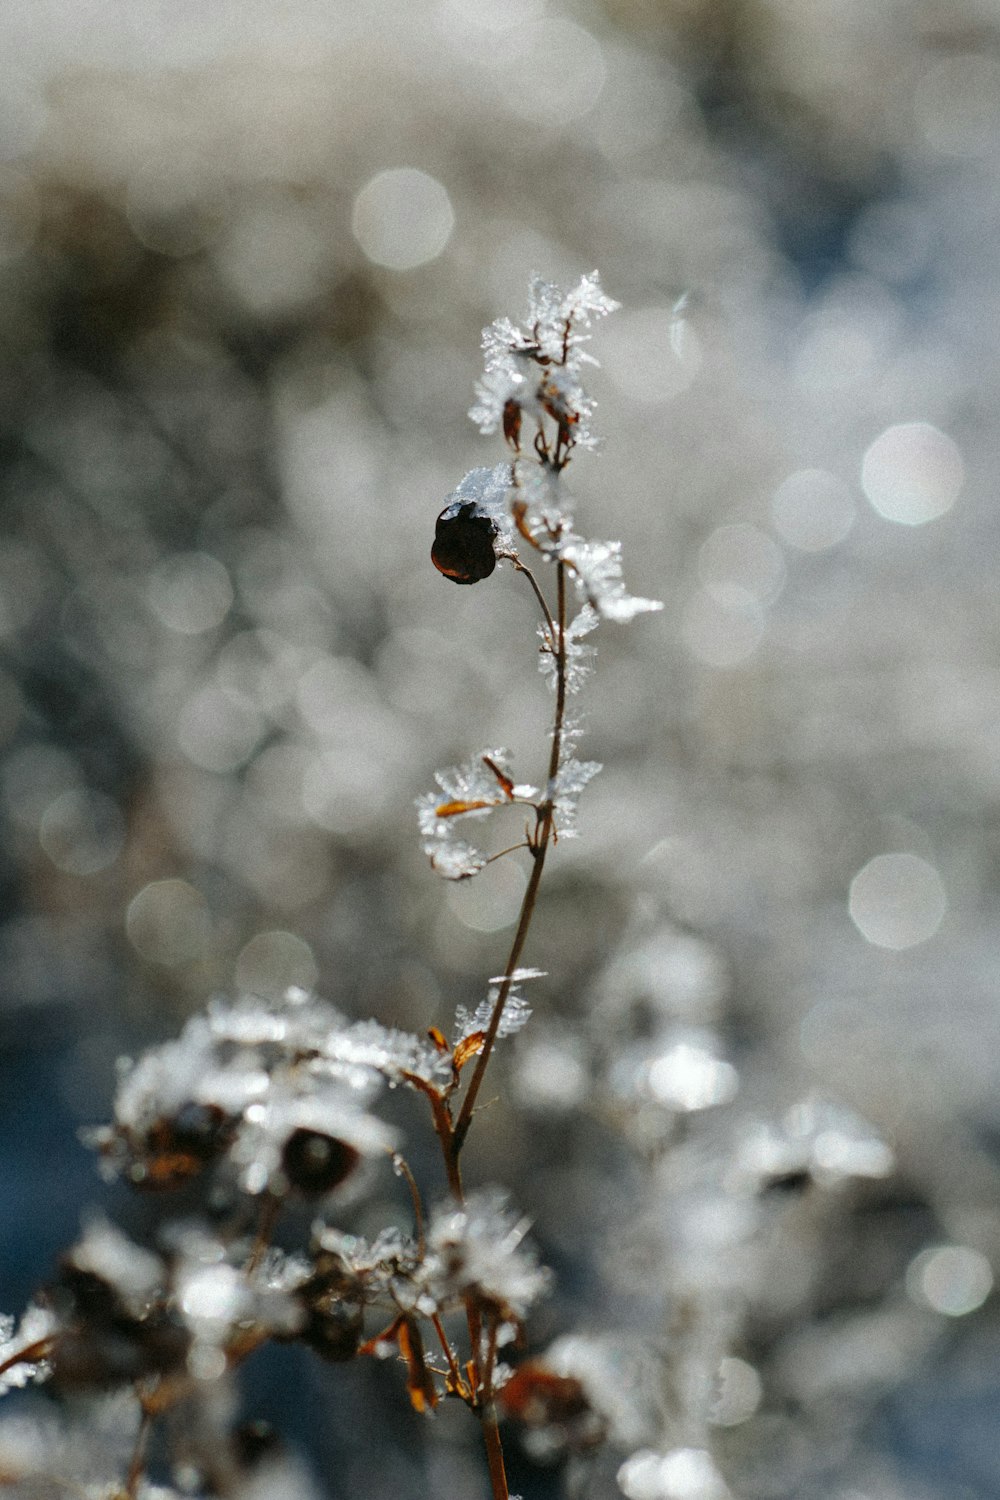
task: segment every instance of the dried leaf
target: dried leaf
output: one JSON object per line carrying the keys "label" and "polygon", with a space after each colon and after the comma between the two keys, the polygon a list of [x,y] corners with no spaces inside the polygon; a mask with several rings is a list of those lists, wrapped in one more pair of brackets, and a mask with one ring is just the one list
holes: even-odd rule
{"label": "dried leaf", "polygon": [[477,1030],[460,1041],[456,1046],[454,1053],[454,1067],[459,1070],[474,1056],[478,1055],[482,1050],[485,1039],[485,1031]]}
{"label": "dried leaf", "polygon": [[442,1031],[437,1026],[433,1026],[428,1029],[428,1036],[439,1052],[446,1053],[450,1052],[450,1047]]}
{"label": "dried leaf", "polygon": [[484,754],[482,758],[484,763],[494,775],[507,798],[513,798],[515,791],[515,784],[510,776],[488,755]]}
{"label": "dried leaf", "polygon": [[440,1398],[432,1376],[426,1365],[422,1339],[418,1324],[412,1316],[404,1316],[400,1321],[397,1335],[401,1355],[406,1362],[408,1371],[407,1388],[411,1403],[415,1410],[422,1413],[431,1410],[437,1405]]}
{"label": "dried leaf", "polygon": [[456,800],[440,804],[434,808],[435,817],[442,818],[457,816],[474,811],[488,809],[497,805],[494,801],[478,800]]}

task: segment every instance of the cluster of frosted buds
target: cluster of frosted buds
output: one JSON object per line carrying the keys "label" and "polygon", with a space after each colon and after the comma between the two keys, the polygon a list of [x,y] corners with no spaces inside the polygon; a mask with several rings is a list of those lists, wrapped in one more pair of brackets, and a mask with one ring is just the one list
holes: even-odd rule
{"label": "cluster of frosted buds", "polygon": [[255,1000],[211,1004],[207,1014],[190,1019],[178,1039],[152,1050],[123,1072],[115,1101],[114,1124],[90,1134],[110,1174],[124,1175],[134,1186],[156,1189],[172,1188],[212,1168],[232,1189],[253,1195],[322,1197],[354,1178],[366,1160],[381,1159],[394,1143],[393,1133],[367,1108],[386,1080],[395,1081],[406,1072],[427,1082],[448,1077],[436,1048],[428,1042],[366,1022],[349,1024],[329,1004],[295,991],[278,1009]]}

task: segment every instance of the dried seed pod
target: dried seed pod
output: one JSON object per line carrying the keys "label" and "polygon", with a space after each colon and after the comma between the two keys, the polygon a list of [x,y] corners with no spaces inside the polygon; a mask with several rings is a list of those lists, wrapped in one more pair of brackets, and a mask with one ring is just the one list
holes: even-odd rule
{"label": "dried seed pod", "polygon": [[235,1124],[218,1106],[189,1101],[170,1117],[155,1121],[148,1130],[144,1141],[136,1148],[137,1158],[130,1170],[130,1179],[140,1188],[156,1190],[175,1187],[195,1176],[214,1160],[223,1155],[231,1143]]}
{"label": "dried seed pod", "polygon": [[282,1152],[282,1168],[291,1186],[306,1194],[320,1194],[330,1191],[348,1177],[360,1160],[359,1150],[344,1141],[304,1127],[299,1127],[293,1131],[285,1142]]}
{"label": "dried seed pod", "polygon": [[583,1383],[574,1376],[560,1375],[548,1368],[540,1358],[523,1362],[499,1394],[498,1404],[503,1415],[520,1421],[526,1428],[544,1436],[544,1448],[551,1453],[568,1450],[583,1452],[600,1444],[607,1436],[607,1419],[593,1407]]}
{"label": "dried seed pod", "polygon": [[437,518],[431,557],[435,567],[446,577],[459,584],[472,584],[489,576],[497,565],[493,542],[498,530],[490,517],[477,510],[475,502],[452,501]]}
{"label": "dried seed pod", "polygon": [[61,1266],[59,1281],[45,1293],[44,1300],[59,1313],[61,1325],[50,1356],[53,1388],[61,1392],[88,1390],[110,1390],[150,1376],[166,1377],[183,1368],[191,1341],[190,1332],[171,1309],[155,1302],[143,1313],[124,1306],[119,1289],[94,1272],[80,1269],[67,1259]]}
{"label": "dried seed pod", "polygon": [[332,1362],[343,1362],[351,1359],[357,1354],[363,1331],[363,1315],[360,1303],[341,1299],[332,1291],[306,1302],[306,1320],[296,1336],[321,1357]]}

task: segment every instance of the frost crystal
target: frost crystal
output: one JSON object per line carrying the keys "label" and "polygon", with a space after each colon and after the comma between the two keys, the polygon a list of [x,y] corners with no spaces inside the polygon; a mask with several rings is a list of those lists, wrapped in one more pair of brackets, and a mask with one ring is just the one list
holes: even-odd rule
{"label": "frost crystal", "polygon": [[539,1264],[534,1251],[523,1243],[529,1227],[528,1221],[510,1212],[503,1194],[491,1190],[469,1195],[464,1206],[448,1205],[434,1213],[427,1234],[427,1257],[422,1272],[426,1291],[442,1309],[459,1304],[468,1293],[474,1292],[508,1318],[522,1319],[534,1301],[548,1289],[551,1273]]}
{"label": "frost crystal", "polygon": [[573,422],[573,443],[587,449],[597,445],[588,423],[595,406],[579,382],[579,368],[583,363],[597,364],[581,347],[590,336],[582,330],[620,305],[604,294],[595,270],[568,293],[536,276],[531,281],[526,330],[501,317],[483,331],[484,374],[476,389],[476,401],[469,415],[483,433],[492,433],[505,424],[512,406],[538,422],[544,413]]}
{"label": "frost crystal", "polygon": [[18,1353],[31,1351],[56,1330],[57,1322],[51,1311],[31,1304],[23,1315],[20,1326],[14,1331],[13,1319],[7,1316],[0,1317],[0,1366],[10,1363],[0,1376],[0,1396],[12,1389],[19,1389],[33,1382],[39,1382],[48,1377],[50,1367],[44,1359],[37,1357],[17,1360]]}
{"label": "frost crystal", "polygon": [[424,849],[438,873],[448,879],[463,879],[475,874],[487,864],[487,858],[470,844],[455,837],[455,824],[462,818],[485,818],[495,807],[519,803],[532,803],[539,793],[533,785],[515,785],[509,773],[509,753],[501,749],[491,749],[461,765],[434,775],[441,793],[427,793],[417,799],[418,819]]}
{"label": "frost crystal", "polygon": [[509,496],[513,481],[513,474],[510,464],[500,463],[493,468],[477,467],[468,472],[455,490],[446,497],[445,510],[453,505],[474,504],[477,513],[487,517],[496,527],[495,550],[511,553],[516,552],[516,538],[509,503]]}
{"label": "frost crystal", "polygon": [[[599,614],[587,603],[574,619],[568,624],[564,633],[564,645],[566,668],[566,691],[571,694],[577,693],[592,670],[593,659],[596,655],[596,647],[590,644],[583,644],[583,638],[599,625]],[[539,665],[551,688],[555,690],[558,684],[558,674],[557,643],[547,625],[542,625],[538,632],[541,641]]]}
{"label": "frost crystal", "polygon": [[593,761],[582,762],[569,754],[562,762],[551,790],[558,833],[561,838],[573,837],[577,834],[575,826],[579,796],[588,784],[602,769],[601,763]]}
{"label": "frost crystal", "polygon": [[558,556],[570,566],[578,590],[587,603],[603,617],[621,623],[627,623],[641,613],[662,610],[663,602],[630,595],[625,588],[621,564],[621,544],[616,541],[584,541],[572,535],[562,542],[558,549]]}
{"label": "frost crystal", "polygon": [[[520,993],[519,986],[522,982],[536,978],[544,977],[544,972],[533,968],[520,968],[513,971],[503,1013],[498,1027],[497,1036],[501,1038],[514,1034],[523,1028],[532,1014],[531,1008]],[[455,1022],[456,1044],[479,1032],[484,1032],[488,1028],[505,976],[498,976],[491,979],[487,997],[471,1013],[462,1005],[456,1007]]]}
{"label": "frost crystal", "polygon": [[393,1028],[387,1028],[374,1021],[360,1021],[328,1036],[324,1045],[323,1060],[334,1064],[345,1063],[374,1070],[390,1081],[405,1081],[409,1074],[433,1083],[445,1081],[448,1075],[448,1063],[433,1046],[415,1035]]}

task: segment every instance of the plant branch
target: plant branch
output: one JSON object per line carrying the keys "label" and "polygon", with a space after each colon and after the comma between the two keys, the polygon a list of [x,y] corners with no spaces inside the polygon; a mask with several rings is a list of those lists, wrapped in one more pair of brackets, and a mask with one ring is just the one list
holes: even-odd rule
{"label": "plant branch", "polygon": [[411,1170],[405,1158],[399,1152],[391,1152],[394,1166],[406,1182],[410,1193],[414,1214],[418,1245],[418,1254],[421,1261],[424,1259],[426,1247],[424,1217],[421,1198],[418,1186]]}
{"label": "plant branch", "polygon": [[545,802],[540,805],[533,839],[530,845],[534,865],[522,902],[517,926],[482,1047],[454,1127],[454,1154],[456,1161],[467,1136],[476,1102],[490,1059],[513,980],[530,928],[547,852],[554,829],[554,803],[555,785],[560,765],[566,696],[566,588],[565,565],[561,560],[557,565],[557,619],[553,624],[552,631],[556,646],[556,704]]}

